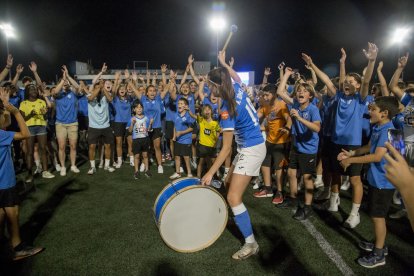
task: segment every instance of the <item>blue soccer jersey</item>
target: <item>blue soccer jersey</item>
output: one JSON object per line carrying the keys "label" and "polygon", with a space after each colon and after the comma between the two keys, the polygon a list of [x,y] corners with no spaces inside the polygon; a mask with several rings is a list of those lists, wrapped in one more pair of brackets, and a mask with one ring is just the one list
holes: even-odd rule
{"label": "blue soccer jersey", "polygon": [[153,118],[153,123],[152,127],[155,128],[161,128],[161,108],[162,102],[161,98],[159,94],[157,94],[153,100],[149,99],[146,95],[142,95],[141,100],[141,102],[144,108],[144,114],[149,118]]}
{"label": "blue soccer jersey", "polygon": [[133,116],[128,120],[126,128],[128,129],[131,125],[134,118],[135,120],[135,122],[132,129],[132,139],[135,139],[148,137],[148,130],[150,123],[150,119],[147,118],[149,117],[144,116],[141,118],[140,118],[137,116]]}
{"label": "blue soccer jersey", "polygon": [[395,115],[392,120],[392,122],[394,126],[395,129],[403,130],[404,126],[404,114],[402,113],[398,113],[400,114]]}
{"label": "blue soccer jersey", "polygon": [[168,92],[164,99],[164,103],[166,111],[166,121],[170,121],[174,122],[177,109],[176,105],[176,101],[172,99],[169,93]]}
{"label": "blue soccer jersey", "polygon": [[67,124],[69,124],[77,122],[77,96],[71,91],[67,91],[67,92],[62,90],[58,93],[57,93],[55,102],[56,106],[56,123]]}
{"label": "blue soccer jersey", "polygon": [[[395,187],[386,179],[384,167],[386,163],[386,161],[383,157],[380,162],[373,162],[368,165],[370,165],[367,176],[367,179],[370,185],[380,189],[395,189]],[[385,148],[385,144],[388,140],[388,129],[394,129],[393,122],[389,122],[380,126],[376,124],[373,128],[371,137],[370,142],[371,142],[370,149],[371,154],[375,153],[376,147],[381,147]]]}
{"label": "blue soccer jersey", "polygon": [[231,117],[229,116],[227,102],[223,100],[221,109],[220,120],[220,126],[223,131],[230,130],[234,130],[235,140],[238,147],[243,148],[250,147],[264,143],[264,139],[262,135],[260,130],[260,126],[257,114],[250,100],[247,96],[247,94],[243,91],[238,83],[234,83],[233,86],[235,91],[236,103],[236,112],[235,116]]}
{"label": "blue soccer jersey", "polygon": [[401,98],[401,102],[405,107],[403,114],[404,114],[404,123],[403,127],[404,131],[404,141],[407,142],[414,143],[414,98],[408,93],[404,93],[403,97]]}
{"label": "blue soccer jersey", "polygon": [[[301,153],[308,154],[316,154],[318,150],[319,138],[318,133],[311,130],[303,124],[296,119],[292,118],[292,128],[293,144],[297,151]],[[305,109],[301,110],[300,105],[295,99],[294,104],[288,107],[291,109],[296,109],[301,117],[311,122],[321,122],[319,110],[314,104],[310,103]]]}
{"label": "blue soccer jersey", "polygon": [[193,95],[191,94],[190,94],[186,97],[183,95],[177,95],[176,101],[176,105],[178,109],[178,103],[179,99],[183,98],[187,99],[189,108],[192,113],[195,114],[195,99]]}
{"label": "blue soccer jersey", "polygon": [[76,96],[78,97],[78,115],[81,116],[88,116],[88,100],[86,96],[86,94]]}
{"label": "blue soccer jersey", "polygon": [[322,130],[322,135],[324,136],[328,136],[328,137],[332,136],[332,133],[334,121],[334,117],[336,109],[336,102],[334,97],[330,97],[326,95],[325,94],[322,98],[323,104],[320,113],[322,121],[322,126],[321,124]]}
{"label": "blue soccer jersey", "polygon": [[335,144],[344,145],[351,145],[360,146],[362,140],[363,118],[364,113],[366,109],[366,99],[362,99],[359,93],[352,95],[346,96],[342,91],[337,91],[335,98],[337,102],[335,118],[335,123],[333,131],[332,140]]}
{"label": "blue soccer jersey", "polygon": [[130,119],[131,115],[131,102],[127,99],[122,100],[122,99],[117,96],[115,96],[112,103],[115,111],[114,122],[125,123]]}
{"label": "blue soccer jersey", "polygon": [[11,147],[14,138],[15,132],[0,130],[0,180],[1,178],[0,185],[0,190],[4,189],[8,189],[16,185],[16,177],[12,158]]}
{"label": "blue soccer jersey", "polygon": [[[180,115],[179,113],[176,114],[174,122],[174,126],[176,131],[184,131],[193,126],[195,120],[190,116],[188,112],[187,111],[184,115]],[[191,144],[192,142],[192,132],[188,132],[188,133],[181,135],[178,137],[176,137],[176,142],[180,143],[181,144]]]}

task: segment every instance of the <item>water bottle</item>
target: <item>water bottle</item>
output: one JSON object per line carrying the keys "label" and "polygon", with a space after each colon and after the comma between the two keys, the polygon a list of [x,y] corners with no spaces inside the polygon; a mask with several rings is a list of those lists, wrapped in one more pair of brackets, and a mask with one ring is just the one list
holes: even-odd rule
{"label": "water bottle", "polygon": [[217,189],[219,189],[221,187],[222,183],[221,181],[217,180],[212,180],[210,186],[212,186]]}

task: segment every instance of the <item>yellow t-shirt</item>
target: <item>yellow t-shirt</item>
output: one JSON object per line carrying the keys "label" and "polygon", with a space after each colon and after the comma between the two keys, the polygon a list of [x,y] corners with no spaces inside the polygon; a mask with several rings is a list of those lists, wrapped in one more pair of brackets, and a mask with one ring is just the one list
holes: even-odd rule
{"label": "yellow t-shirt", "polygon": [[22,111],[26,116],[30,114],[34,109],[36,113],[36,114],[26,121],[26,125],[29,126],[46,126],[47,123],[43,114],[41,114],[41,109],[45,109],[46,107],[46,103],[44,100],[38,99],[35,101],[24,100],[20,105],[20,111]]}
{"label": "yellow t-shirt", "polygon": [[275,100],[274,105],[272,106],[265,106],[260,109],[263,115],[267,120],[267,126],[266,130],[267,132],[267,136],[266,140],[273,144],[280,144],[289,142],[290,138],[288,134],[278,131],[286,125],[285,115],[289,115],[289,112],[286,103],[280,100]]}
{"label": "yellow t-shirt", "polygon": [[209,147],[214,147],[217,141],[220,128],[219,123],[216,121],[212,120],[209,122],[201,116],[197,116],[197,121],[199,125],[200,130],[199,135],[199,144]]}

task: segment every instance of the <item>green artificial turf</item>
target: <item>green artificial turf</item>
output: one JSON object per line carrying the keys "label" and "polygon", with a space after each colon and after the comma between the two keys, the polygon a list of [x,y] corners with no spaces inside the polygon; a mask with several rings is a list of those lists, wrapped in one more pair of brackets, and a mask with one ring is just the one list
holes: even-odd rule
{"label": "green artificial turf", "polygon": [[[322,250],[315,239],[308,233],[303,224],[291,218],[293,210],[283,210],[273,207],[270,198],[257,199],[252,196],[253,191],[250,185],[243,198],[250,214],[256,237],[260,245],[259,254],[244,261],[233,261],[230,256],[241,246],[241,236],[232,220],[220,238],[210,247],[199,252],[186,254],[173,251],[164,244],[160,236],[153,217],[152,207],[159,192],[168,183],[167,178],[174,171],[169,167],[165,167],[165,175],[156,174],[156,166],[152,167],[153,177],[149,180],[143,176],[140,180],[133,180],[133,169],[126,163],[122,168],[113,173],[106,172],[101,169],[93,176],[87,176],[87,165],[82,166],[79,176],[69,172],[67,177],[58,176],[52,180],[36,179],[36,191],[29,193],[21,204],[20,220],[22,227],[22,236],[36,245],[47,247],[43,253],[23,261],[5,264],[10,274],[25,275],[302,275],[306,274],[319,275],[337,275],[342,273]],[[360,267],[355,261],[362,253],[357,246],[359,239],[373,239],[372,224],[366,213],[362,212],[362,222],[355,230],[349,230],[341,227],[341,223],[350,209],[349,192],[345,192],[341,199],[341,211],[335,214],[317,210],[309,220],[339,254],[356,275],[380,275],[408,274],[414,270],[414,258],[413,235],[407,220],[388,222],[389,231],[387,238],[390,253],[385,266],[370,270]]]}

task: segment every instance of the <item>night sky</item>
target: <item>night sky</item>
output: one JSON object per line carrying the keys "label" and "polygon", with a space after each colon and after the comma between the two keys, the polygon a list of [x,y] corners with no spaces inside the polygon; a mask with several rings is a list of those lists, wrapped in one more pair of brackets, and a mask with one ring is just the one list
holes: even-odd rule
{"label": "night sky", "polygon": [[[94,67],[98,68],[106,61],[110,68],[132,68],[132,60],[148,60],[150,68],[159,68],[160,64],[165,63],[175,68],[185,68],[188,54],[193,53],[196,60],[209,60],[215,63],[215,33],[209,29],[209,19],[213,13],[213,1],[173,1],[40,1],[0,0],[0,21],[11,22],[17,31],[19,39],[9,41],[10,50],[15,59],[15,65],[22,63],[25,67],[24,75],[30,75],[27,64],[33,60],[38,63],[40,76],[47,80],[53,80],[56,74],[60,74],[60,66],[74,60],[85,61],[90,58]],[[294,68],[298,68],[303,72],[307,72],[300,57],[301,51],[311,55],[315,63],[332,74],[336,74],[341,47],[345,48],[348,54],[347,69],[361,71],[367,62],[361,51],[368,41],[376,43],[380,50],[379,60],[383,60],[385,76],[389,79],[396,66],[399,46],[389,46],[387,41],[393,29],[399,24],[412,25],[414,34],[414,1],[351,1],[347,0],[327,1],[253,1],[236,0],[226,1],[224,10],[229,30],[231,24],[238,24],[238,30],[231,42],[227,52],[227,57],[234,56],[236,70],[256,70],[256,83],[260,82],[264,66],[271,66],[275,76],[277,65],[282,61]],[[0,65],[6,61],[6,48],[4,36],[0,35]],[[405,77],[414,80],[414,56],[411,56]],[[414,35],[400,50],[402,54],[408,51],[413,52]],[[220,35],[220,48],[224,43],[227,30]],[[274,75],[270,80],[275,81]]]}

